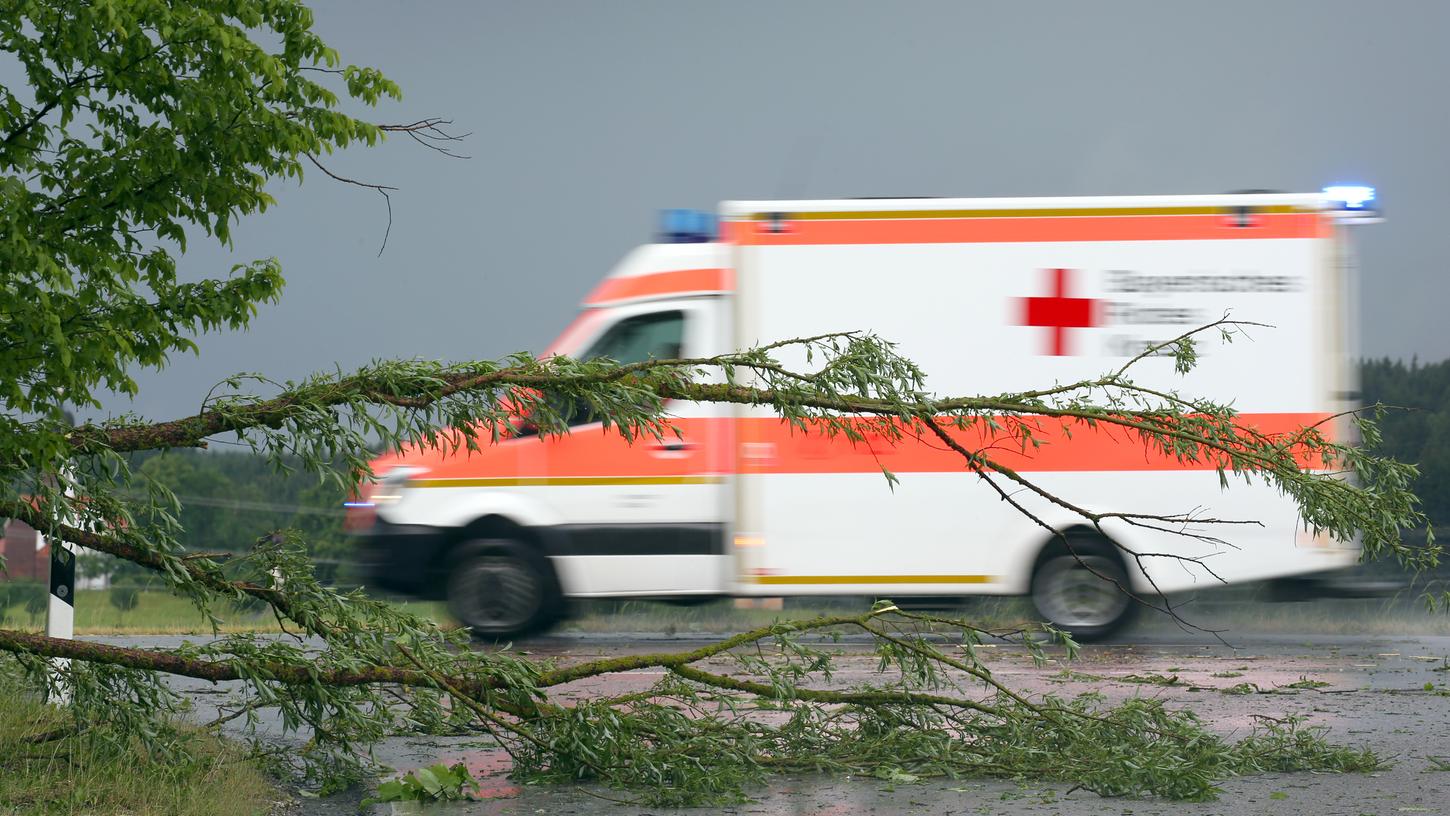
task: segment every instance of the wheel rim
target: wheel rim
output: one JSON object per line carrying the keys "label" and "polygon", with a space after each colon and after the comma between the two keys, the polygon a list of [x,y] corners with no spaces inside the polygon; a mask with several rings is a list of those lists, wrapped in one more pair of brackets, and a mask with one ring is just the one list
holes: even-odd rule
{"label": "wheel rim", "polygon": [[542,603],[542,588],[539,575],[519,558],[503,555],[485,555],[474,558],[454,573],[449,585],[449,596],[453,603],[455,614],[463,623],[479,631],[502,632],[520,629],[533,618]]}
{"label": "wheel rim", "polygon": [[1076,557],[1065,555],[1054,558],[1042,566],[1034,586],[1034,601],[1039,611],[1050,621],[1068,630],[1101,628],[1111,625],[1123,614],[1131,600],[1118,584],[1125,584],[1122,572],[1115,560],[1105,556],[1087,555]]}

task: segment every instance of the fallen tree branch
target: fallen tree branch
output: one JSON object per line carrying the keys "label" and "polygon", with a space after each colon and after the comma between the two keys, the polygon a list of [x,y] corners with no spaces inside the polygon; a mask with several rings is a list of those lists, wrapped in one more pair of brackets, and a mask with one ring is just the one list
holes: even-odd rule
{"label": "fallen tree branch", "polygon": [[[240,662],[217,660],[199,660],[160,650],[128,648],[89,641],[57,638],[0,628],[0,651],[29,654],[41,657],[69,659],[157,672],[213,682],[247,680],[251,671],[261,671],[268,680],[286,685],[312,685],[320,683],[332,686],[352,686],[383,683],[427,688],[433,683],[426,675],[416,670],[385,666],[369,666],[351,670],[318,671],[311,667],[279,663],[247,663],[245,673]],[[461,680],[465,687],[478,689],[478,681]]]}

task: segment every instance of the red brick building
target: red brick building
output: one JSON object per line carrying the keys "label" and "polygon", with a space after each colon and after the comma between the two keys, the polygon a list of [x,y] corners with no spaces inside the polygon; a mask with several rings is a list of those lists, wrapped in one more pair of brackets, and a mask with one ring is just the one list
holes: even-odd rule
{"label": "red brick building", "polygon": [[0,539],[0,553],[5,559],[6,572],[0,575],[0,580],[47,580],[49,568],[49,545],[37,547],[42,537],[32,527],[18,520],[3,520],[3,535]]}

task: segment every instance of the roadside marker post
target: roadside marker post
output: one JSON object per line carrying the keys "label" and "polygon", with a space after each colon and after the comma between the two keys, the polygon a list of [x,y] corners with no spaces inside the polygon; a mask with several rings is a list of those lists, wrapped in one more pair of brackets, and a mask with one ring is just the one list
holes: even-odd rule
{"label": "roadside marker post", "polygon": [[[49,593],[45,634],[50,638],[72,639],[74,626],[74,603],[76,576],[76,556],[70,545],[57,539],[50,539],[50,560]],[[70,702],[70,695],[64,684],[69,661],[62,658],[54,658],[52,662],[55,691],[50,702],[64,706]]]}
{"label": "roadside marker post", "polygon": [[[45,633],[47,637],[71,640],[74,636],[74,603],[76,583],[76,551],[71,545],[61,540],[37,531],[39,545],[48,541],[50,545],[49,590]],[[67,683],[69,660],[60,658],[50,660],[52,675],[50,702],[57,705],[68,705],[72,699]],[[73,473],[67,465],[61,472],[63,492],[67,499],[73,499]],[[74,414],[65,410],[64,417],[67,427],[75,424]]]}

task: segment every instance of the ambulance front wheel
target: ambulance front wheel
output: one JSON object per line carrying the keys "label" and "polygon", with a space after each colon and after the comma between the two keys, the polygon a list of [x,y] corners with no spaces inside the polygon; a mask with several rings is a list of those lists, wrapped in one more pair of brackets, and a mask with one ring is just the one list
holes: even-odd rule
{"label": "ambulance front wheel", "polygon": [[534,548],[520,542],[506,539],[474,540],[460,546],[453,556],[446,587],[446,598],[450,613],[477,638],[492,640],[517,637],[544,629],[559,618],[562,601],[556,577],[547,559]]}
{"label": "ambulance front wheel", "polygon": [[1055,541],[1046,547],[1037,562],[1031,585],[1031,599],[1039,615],[1057,628],[1071,633],[1075,640],[1087,642],[1105,638],[1129,622],[1138,605],[1130,593],[1132,586],[1115,545],[1097,534],[1067,531],[1068,542]]}

